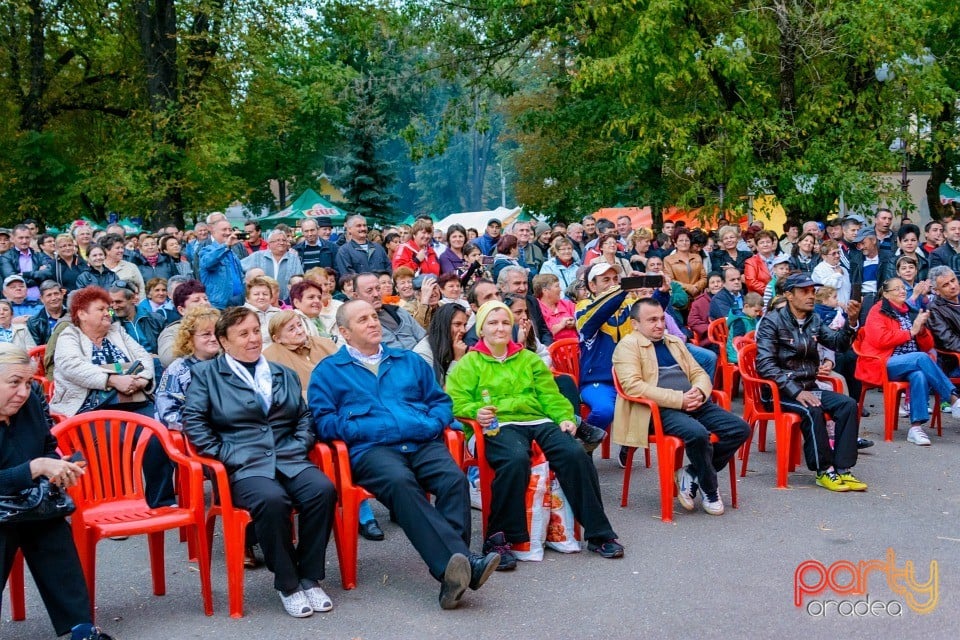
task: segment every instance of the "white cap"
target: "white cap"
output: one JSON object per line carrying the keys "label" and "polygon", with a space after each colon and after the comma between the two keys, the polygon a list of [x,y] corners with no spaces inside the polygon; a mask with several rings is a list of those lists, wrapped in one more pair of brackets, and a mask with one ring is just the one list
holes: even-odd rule
{"label": "white cap", "polygon": [[623,268],[618,264],[613,264],[604,262],[600,262],[592,266],[589,272],[587,280],[591,282],[597,277],[611,270],[615,270],[618,274],[623,275]]}

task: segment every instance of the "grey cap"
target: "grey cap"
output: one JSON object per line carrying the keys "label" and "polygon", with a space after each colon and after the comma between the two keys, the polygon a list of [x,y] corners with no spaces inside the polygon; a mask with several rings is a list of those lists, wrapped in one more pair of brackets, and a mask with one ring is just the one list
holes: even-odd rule
{"label": "grey cap", "polygon": [[854,245],[861,242],[868,237],[872,237],[876,238],[875,230],[871,227],[865,227],[860,229],[853,241]]}
{"label": "grey cap", "polygon": [[774,259],[772,263],[773,266],[784,263],[789,263],[791,257],[786,253],[779,253]]}
{"label": "grey cap", "polygon": [[843,218],[843,222],[849,221],[853,221],[857,222],[861,224],[866,224],[866,220],[864,216],[859,214],[853,213],[848,215]]}
{"label": "grey cap", "polygon": [[10,229],[6,228],[0,228],[0,235],[5,235],[9,237],[13,235]]}

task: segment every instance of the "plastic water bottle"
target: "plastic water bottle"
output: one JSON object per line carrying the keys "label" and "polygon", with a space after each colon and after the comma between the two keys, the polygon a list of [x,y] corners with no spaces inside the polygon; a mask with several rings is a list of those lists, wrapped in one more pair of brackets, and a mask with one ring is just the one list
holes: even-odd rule
{"label": "plastic water bottle", "polygon": [[[496,436],[500,430],[499,422],[495,414],[492,422],[487,427],[483,428],[483,433],[485,437],[489,437]],[[481,398],[485,406],[493,406],[491,395],[487,389],[482,389]]]}

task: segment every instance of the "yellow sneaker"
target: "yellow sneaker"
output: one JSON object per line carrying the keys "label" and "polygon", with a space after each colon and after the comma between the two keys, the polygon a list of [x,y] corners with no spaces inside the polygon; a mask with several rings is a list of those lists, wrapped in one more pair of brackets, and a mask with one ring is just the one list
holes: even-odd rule
{"label": "yellow sneaker", "polygon": [[816,480],[816,484],[829,490],[837,492],[845,492],[850,490],[841,477],[834,471],[828,471],[824,472],[818,473]]}
{"label": "yellow sneaker", "polygon": [[839,475],[840,478],[847,487],[852,491],[866,491],[869,485],[857,479],[852,473],[848,472]]}

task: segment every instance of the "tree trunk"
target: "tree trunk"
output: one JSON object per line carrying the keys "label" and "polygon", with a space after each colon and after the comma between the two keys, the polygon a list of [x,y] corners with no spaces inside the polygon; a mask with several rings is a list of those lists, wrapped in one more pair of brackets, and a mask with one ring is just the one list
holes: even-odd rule
{"label": "tree trunk", "polygon": [[[936,161],[931,163],[931,173],[926,186],[926,192],[931,218],[938,220],[950,215],[954,215],[954,208],[950,206],[945,206],[940,203],[939,186],[944,183],[950,175],[952,160],[955,156],[944,149],[940,148],[935,150]],[[933,124],[933,132],[932,139],[938,139],[935,133],[943,128],[952,126],[957,114],[953,103],[945,102],[941,111]]]}

